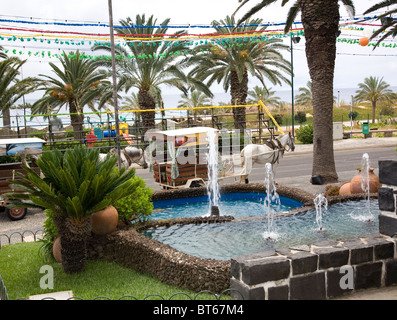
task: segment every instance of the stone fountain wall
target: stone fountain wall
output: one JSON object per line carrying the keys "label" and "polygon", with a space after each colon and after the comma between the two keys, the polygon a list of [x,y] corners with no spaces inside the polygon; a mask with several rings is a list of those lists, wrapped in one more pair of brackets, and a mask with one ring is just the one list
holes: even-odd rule
{"label": "stone fountain wall", "polygon": [[[217,293],[229,288],[234,299],[327,299],[362,289],[397,284],[397,267],[396,240],[387,235],[376,234],[363,237],[323,243],[249,255],[235,258],[230,261],[222,261],[210,259],[202,259],[188,255],[155,240],[148,238],[135,229],[130,230],[120,230],[109,235],[95,238],[89,244],[90,258],[104,258],[152,275],[169,284],[196,291],[207,290]],[[206,188],[166,190],[153,193],[153,200],[206,195]],[[313,195],[298,189],[281,186],[277,186],[277,191],[281,195],[293,198],[303,203],[306,208],[313,206]],[[190,218],[159,221],[153,221],[149,226],[191,223],[218,223],[230,221],[232,217],[224,217],[219,218],[209,217],[208,221],[202,218],[194,219]],[[253,184],[245,185],[237,184],[222,187],[221,192],[265,192],[264,184]],[[352,200],[351,197],[337,197],[329,200],[333,202]]]}
{"label": "stone fountain wall", "polygon": [[379,182],[382,183],[382,187],[378,191],[378,195],[379,207],[381,211],[379,218],[379,229],[380,233],[393,237],[395,235],[397,235],[397,216],[396,205],[397,183],[397,161],[388,160],[386,161],[379,161]]}
{"label": "stone fountain wall", "polygon": [[[119,230],[109,235],[92,237],[87,244],[89,257],[93,259],[104,259],[117,262],[123,265],[152,275],[164,282],[171,285],[196,291],[209,290],[218,294],[230,287],[231,267],[230,261],[223,261],[211,259],[202,259],[186,254],[158,241],[151,239],[140,233],[145,228],[164,226],[169,226],[174,224],[223,223],[234,219],[229,216],[221,216],[219,217],[203,217],[170,219],[158,221],[154,220],[139,228],[124,230]],[[152,200],[158,200],[207,195],[206,187],[186,189],[178,189],[163,191],[157,191],[153,193]],[[313,205],[313,195],[304,191],[279,185],[277,190],[280,195],[295,199],[308,206]],[[221,188],[221,193],[244,192],[265,192],[264,184],[231,184]]]}
{"label": "stone fountain wall", "polygon": [[[363,237],[331,242],[321,243],[282,250],[239,257],[231,260],[231,288],[241,293],[244,299],[265,299],[269,300],[282,299],[327,299],[340,296],[358,290],[397,284],[397,260],[396,247],[397,223],[396,197],[397,191],[397,161],[379,161],[379,182],[383,184],[378,193],[378,200],[381,213],[379,217],[379,233]],[[336,202],[352,197],[337,197],[330,202]],[[234,295],[237,300],[239,295]]]}
{"label": "stone fountain wall", "polygon": [[239,291],[244,299],[255,300],[312,299],[327,299],[340,296],[357,290],[392,285],[397,283],[397,266],[396,243],[392,238],[377,234],[364,237],[349,239],[340,241],[326,242],[308,246],[301,246],[283,250],[266,252],[239,257],[231,260],[231,283],[232,295],[235,299],[239,299],[241,295],[234,293]]}

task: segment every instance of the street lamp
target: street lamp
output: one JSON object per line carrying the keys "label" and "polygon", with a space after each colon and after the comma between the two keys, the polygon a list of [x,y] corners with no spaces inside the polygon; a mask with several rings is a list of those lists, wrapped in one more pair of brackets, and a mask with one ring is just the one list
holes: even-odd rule
{"label": "street lamp", "polygon": [[293,58],[293,43],[296,44],[298,44],[299,43],[301,38],[299,37],[294,37],[292,34],[290,38],[291,42],[291,85],[291,89],[292,101],[291,105],[292,111],[291,109],[292,117],[292,134],[294,137],[294,77]]}
{"label": "street lamp", "polygon": [[115,49],[113,29],[113,21],[112,4],[112,0],[108,0],[109,17],[110,33],[111,48],[112,66],[113,89],[114,104],[115,112],[115,118],[116,140],[116,145],[118,156],[118,165],[120,171],[121,165],[120,143],[119,120],[118,112],[117,93],[117,81],[116,77],[115,56]]}

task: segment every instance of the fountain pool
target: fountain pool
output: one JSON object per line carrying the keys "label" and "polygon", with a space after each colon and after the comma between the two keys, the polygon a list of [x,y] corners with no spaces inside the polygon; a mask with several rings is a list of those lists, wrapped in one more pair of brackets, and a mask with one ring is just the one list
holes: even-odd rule
{"label": "fountain pool", "polygon": [[[151,217],[153,219],[171,219],[183,217],[195,217],[208,215],[208,196],[195,196],[197,197],[178,198],[153,201],[154,211]],[[221,215],[230,215],[236,218],[259,215],[263,215],[264,207],[264,202],[266,198],[266,193],[252,192],[234,192],[222,194],[218,203],[219,209]],[[294,208],[302,207],[302,203],[296,200],[284,196],[280,196],[281,205],[279,206],[276,204],[272,207],[273,211],[282,212],[288,211]]]}
{"label": "fountain pool", "polygon": [[[279,235],[275,240],[267,239],[263,236],[267,223],[266,216],[241,218],[228,223],[176,225],[169,227],[150,228],[144,231],[146,235],[185,253],[202,258],[211,258],[221,260],[227,260],[236,256],[265,251],[271,249],[278,249],[315,243],[326,240],[345,239],[351,237],[357,237],[378,232],[378,216],[380,212],[376,201],[370,201],[371,211],[374,218],[369,221],[363,217],[362,213],[367,207],[367,201],[352,201],[330,205],[322,215],[323,232],[319,232],[316,220],[316,210],[312,209],[303,213],[277,215],[273,222]],[[208,202],[203,208],[204,213],[208,207]]]}

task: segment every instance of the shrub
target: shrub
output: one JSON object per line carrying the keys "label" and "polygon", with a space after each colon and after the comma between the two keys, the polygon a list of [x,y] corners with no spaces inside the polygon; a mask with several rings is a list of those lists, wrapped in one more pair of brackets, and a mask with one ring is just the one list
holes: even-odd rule
{"label": "shrub", "polygon": [[359,112],[357,111],[351,111],[353,112],[349,112],[349,119],[351,118],[352,120],[356,120],[359,114]]}
{"label": "shrub", "polygon": [[129,222],[135,218],[137,218],[141,221],[145,221],[151,214],[153,210],[153,203],[151,202],[151,198],[153,190],[145,185],[145,181],[141,177],[135,176],[132,179],[137,186],[134,192],[129,195],[118,200],[113,203],[113,205],[117,210],[119,215],[119,219],[125,222]]}
{"label": "shrub", "polygon": [[279,125],[282,125],[283,121],[283,115],[281,114],[274,114],[273,116],[276,121]]}
{"label": "shrub", "polygon": [[308,124],[303,126],[296,130],[296,136],[298,140],[304,144],[312,144],[313,142],[313,126],[312,124]]}
{"label": "shrub", "polygon": [[296,113],[294,117],[295,119],[298,123],[302,123],[306,122],[307,118],[306,120],[306,113],[302,111],[300,111]]}

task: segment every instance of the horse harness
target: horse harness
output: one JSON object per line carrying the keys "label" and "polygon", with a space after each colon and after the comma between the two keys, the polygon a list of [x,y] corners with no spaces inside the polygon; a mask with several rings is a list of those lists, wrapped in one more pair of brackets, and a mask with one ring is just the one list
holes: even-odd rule
{"label": "horse harness", "polygon": [[279,163],[280,157],[280,151],[282,156],[285,150],[285,146],[284,148],[281,143],[278,139],[273,140],[265,140],[264,143],[266,145],[271,149],[273,150],[273,154],[271,162],[273,164],[277,162],[278,163]]}
{"label": "horse harness", "polygon": [[134,163],[135,163],[139,165],[138,161],[143,157],[143,151],[140,156],[137,160],[133,160],[130,155],[129,155],[125,149],[122,150],[122,151],[128,163],[128,167],[129,167]]}

